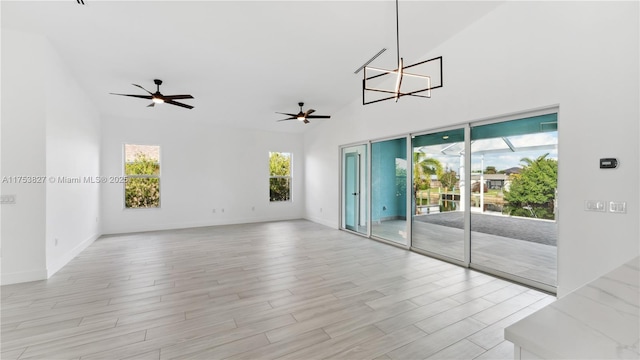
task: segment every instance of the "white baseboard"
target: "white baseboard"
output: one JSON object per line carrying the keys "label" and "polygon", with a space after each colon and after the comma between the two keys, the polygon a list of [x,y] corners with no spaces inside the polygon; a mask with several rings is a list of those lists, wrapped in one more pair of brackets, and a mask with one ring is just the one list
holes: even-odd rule
{"label": "white baseboard", "polygon": [[23,283],[42,280],[47,280],[47,272],[44,268],[42,269],[21,272],[9,273],[2,273],[0,283],[1,281],[1,285],[7,285],[19,283]]}
{"label": "white baseboard", "polygon": [[50,265],[48,262],[46,271],[47,273],[47,278],[49,278],[62,268],[89,246],[97,239],[102,235],[100,234],[96,234],[83,241],[70,251],[54,261]]}
{"label": "white baseboard", "polygon": [[336,221],[330,221],[325,219],[314,217],[305,217],[304,219],[323,225],[334,229],[338,229],[339,227],[337,223],[334,222]]}
{"label": "white baseboard", "polygon": [[173,223],[158,225],[156,224],[131,227],[125,227],[113,229],[107,229],[102,235],[113,235],[133,233],[157,231],[173,230],[203,227],[244,224],[279,221],[295,220],[302,219],[300,216],[284,217],[272,217],[266,216],[264,217],[238,218],[204,222],[189,222]]}

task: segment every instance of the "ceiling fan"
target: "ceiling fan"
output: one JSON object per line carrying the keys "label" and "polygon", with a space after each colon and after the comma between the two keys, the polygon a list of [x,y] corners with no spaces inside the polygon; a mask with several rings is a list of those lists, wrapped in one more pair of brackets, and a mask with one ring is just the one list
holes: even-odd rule
{"label": "ceiling fan", "polygon": [[152,100],[152,103],[146,107],[153,107],[159,103],[165,103],[182,107],[189,109],[193,109],[193,106],[182,103],[174,101],[180,99],[193,99],[193,95],[164,95],[160,93],[159,88],[162,83],[162,80],[154,79],[154,83],[157,85],[157,89],[155,93],[153,93],[141,86],[137,84],[132,84],[132,85],[142,89],[150,95],[123,94],[115,93],[111,93],[109,94],[117,95],[140,98],[145,99]]}
{"label": "ceiling fan", "polygon": [[327,119],[331,117],[328,115],[310,115],[316,111],[312,108],[305,111],[303,111],[304,102],[299,102],[298,104],[300,108],[300,112],[297,114],[286,113],[276,112],[276,113],[290,116],[289,118],[278,120],[278,122],[283,121],[293,120],[297,120],[301,121],[306,124],[310,122],[309,119]]}

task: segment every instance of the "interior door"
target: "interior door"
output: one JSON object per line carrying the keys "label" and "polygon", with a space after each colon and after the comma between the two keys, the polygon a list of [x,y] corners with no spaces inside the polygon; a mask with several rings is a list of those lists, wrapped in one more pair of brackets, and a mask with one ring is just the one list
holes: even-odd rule
{"label": "interior door", "polygon": [[345,191],[344,195],[345,207],[345,227],[350,230],[354,231],[358,231],[358,227],[360,212],[359,206],[360,188],[360,155],[357,153],[345,153]]}

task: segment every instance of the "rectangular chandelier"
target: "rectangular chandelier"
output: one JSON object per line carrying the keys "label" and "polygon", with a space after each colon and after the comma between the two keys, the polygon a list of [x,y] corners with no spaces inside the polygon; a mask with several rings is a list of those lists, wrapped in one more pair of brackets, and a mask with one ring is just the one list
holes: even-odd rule
{"label": "rectangular chandelier", "polygon": [[[442,87],[443,83],[442,56],[434,58],[403,67],[403,59],[399,58],[398,68],[394,70],[390,70],[373,67],[368,66],[364,67],[362,88],[363,98],[363,105],[394,99],[397,101],[401,96],[410,96],[426,98],[431,98],[431,90]],[[415,70],[423,70],[427,69],[431,75],[422,75],[406,70],[412,68]],[[394,88],[382,88],[381,85],[389,85],[392,79],[394,80]],[[368,76],[367,72],[375,74]]]}
{"label": "rectangular chandelier", "polygon": [[[362,90],[363,96],[363,105],[394,99],[397,103],[400,97],[407,96],[430,98],[432,89],[443,87],[442,56],[423,61],[412,65],[404,66],[404,62],[402,57],[400,57],[400,46],[398,0],[395,0],[396,29],[396,49],[397,61],[398,67],[394,70],[389,70],[366,66],[382,52],[382,51],[364,65]],[[378,87],[374,84],[381,84],[388,85],[392,81],[391,77],[395,77],[395,86],[391,89]],[[367,94],[376,94],[381,96],[367,100]],[[380,73],[372,76],[367,76],[367,71]],[[433,76],[439,76],[435,86],[433,84]],[[406,69],[412,68],[412,72],[407,72]],[[433,74],[431,75],[420,75],[420,73]],[[391,93],[391,97],[386,95]]]}

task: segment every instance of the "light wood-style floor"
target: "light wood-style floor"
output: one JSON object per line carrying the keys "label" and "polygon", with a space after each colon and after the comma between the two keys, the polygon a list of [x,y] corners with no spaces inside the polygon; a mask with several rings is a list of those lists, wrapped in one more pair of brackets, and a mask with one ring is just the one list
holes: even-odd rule
{"label": "light wood-style floor", "polygon": [[303,220],[224,226],[102,237],[47,281],[1,287],[1,359],[300,359],[509,359],[513,357],[513,345],[503,339],[503,328],[555,300],[552,296],[447,263]]}
{"label": "light wood-style floor", "polygon": [[[557,287],[557,248],[554,246],[473,231],[471,231],[471,259],[472,263],[545,284],[553,287]],[[415,220],[412,225],[412,247],[451,258],[460,260],[464,260],[464,230]],[[378,236],[402,244],[407,244],[406,235],[406,220],[391,220],[373,226],[373,233]]]}

